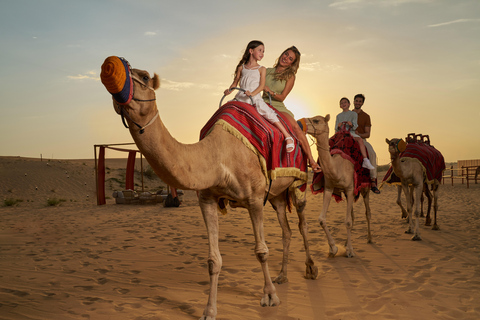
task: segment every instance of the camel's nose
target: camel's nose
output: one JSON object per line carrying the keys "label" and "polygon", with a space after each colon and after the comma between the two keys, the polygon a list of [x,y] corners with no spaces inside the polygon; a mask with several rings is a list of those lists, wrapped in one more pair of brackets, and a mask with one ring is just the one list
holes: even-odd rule
{"label": "camel's nose", "polygon": [[106,59],[102,65],[100,77],[102,82],[106,88],[108,92],[110,92],[116,101],[121,104],[127,104],[131,101],[133,92],[132,91],[133,88],[132,83],[130,76],[130,68],[128,63],[125,59],[114,56],[111,56]]}
{"label": "camel's nose", "polygon": [[119,93],[123,88],[125,84],[126,77],[126,73],[125,68],[121,59],[115,56],[107,57],[102,65],[100,77],[102,82],[108,91],[113,94]]}

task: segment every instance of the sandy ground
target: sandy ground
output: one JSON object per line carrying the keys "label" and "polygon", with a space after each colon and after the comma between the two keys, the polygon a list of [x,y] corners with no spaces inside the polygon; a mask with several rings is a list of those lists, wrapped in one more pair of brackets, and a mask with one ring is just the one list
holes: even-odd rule
{"label": "sandy ground", "polygon": [[[107,160],[107,205],[96,206],[94,160],[45,160],[0,156],[1,194],[4,202],[14,205],[0,207],[0,319],[116,319],[152,320],[157,319],[199,319],[208,298],[207,245],[206,231],[195,194],[187,190],[180,208],[166,208],[161,205],[116,205],[111,195],[113,190],[121,190],[126,160]],[[363,199],[354,206],[356,217],[353,233],[353,244],[357,255],[353,258],[344,257],[345,229],[344,225],[345,203],[331,202],[328,218],[330,228],[340,250],[335,258],[329,258],[325,234],[317,222],[323,200],[321,195],[308,194],[307,214],[311,252],[320,272],[317,280],[305,280],[305,255],[295,213],[288,214],[293,233],[289,266],[289,283],[276,286],[281,303],[278,307],[261,307],[263,280],[261,269],[254,255],[254,239],[247,212],[243,209],[230,209],[228,215],[220,217],[220,248],[223,259],[218,298],[218,319],[370,319],[480,319],[480,184],[467,187],[456,181],[454,186],[447,184],[441,186],[439,194],[438,232],[421,224],[422,241],[414,242],[405,231],[407,226],[396,203],[396,188],[385,186],[380,195],[371,195],[373,244],[367,244]],[[270,252],[269,267],[272,277],[280,272],[282,253],[281,231],[274,211],[268,204],[265,208],[265,232]],[[146,190],[155,190],[163,186],[162,181],[146,179]],[[50,206],[47,199],[54,200],[55,206]]]}

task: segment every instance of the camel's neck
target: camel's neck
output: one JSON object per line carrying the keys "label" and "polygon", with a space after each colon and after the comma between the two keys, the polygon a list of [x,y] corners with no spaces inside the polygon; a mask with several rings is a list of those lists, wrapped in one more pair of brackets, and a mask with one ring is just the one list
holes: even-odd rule
{"label": "camel's neck", "polygon": [[210,171],[216,170],[211,165],[207,165],[205,159],[211,159],[215,150],[208,146],[208,142],[204,142],[208,137],[200,142],[188,145],[180,143],[171,136],[159,117],[141,134],[136,126],[130,125],[130,132],[137,146],[155,172],[164,182],[173,187],[182,189],[197,190],[202,190],[214,184],[213,178],[219,176]]}
{"label": "camel's neck", "polygon": [[319,158],[320,165],[324,174],[328,178],[333,179],[336,177],[337,173],[334,166],[334,162],[330,152],[328,137],[328,131],[320,134],[316,135],[317,145],[317,150]]}
{"label": "camel's neck", "polygon": [[398,153],[394,152],[395,153],[390,152],[391,160],[391,162],[393,170],[398,177],[403,177],[403,172],[402,167],[400,164],[400,158]]}

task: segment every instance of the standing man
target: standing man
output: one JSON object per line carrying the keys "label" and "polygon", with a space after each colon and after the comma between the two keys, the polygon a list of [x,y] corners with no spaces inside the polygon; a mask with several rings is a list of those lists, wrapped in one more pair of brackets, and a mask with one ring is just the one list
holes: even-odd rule
{"label": "standing man", "polygon": [[371,129],[371,123],[370,116],[365,112],[361,109],[363,105],[366,97],[362,94],[357,94],[354,98],[354,110],[358,115],[358,121],[357,119],[358,126],[356,132],[363,140],[366,148],[368,152],[370,162],[374,167],[374,169],[370,170],[371,184],[371,189],[375,194],[380,194],[380,191],[377,187],[377,160],[376,154],[371,144],[365,140],[370,137]]}

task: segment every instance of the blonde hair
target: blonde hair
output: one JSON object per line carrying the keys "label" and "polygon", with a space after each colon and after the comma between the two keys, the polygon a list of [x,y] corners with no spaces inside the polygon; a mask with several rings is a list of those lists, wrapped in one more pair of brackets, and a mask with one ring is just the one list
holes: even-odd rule
{"label": "blonde hair", "polygon": [[282,56],[288,51],[290,50],[294,52],[296,58],[295,59],[291,65],[281,72],[275,72],[274,79],[277,80],[285,80],[285,81],[295,76],[299,67],[301,54],[298,49],[294,46],[291,46],[282,52],[280,56],[277,58],[275,63],[273,67],[274,68],[276,69]]}

